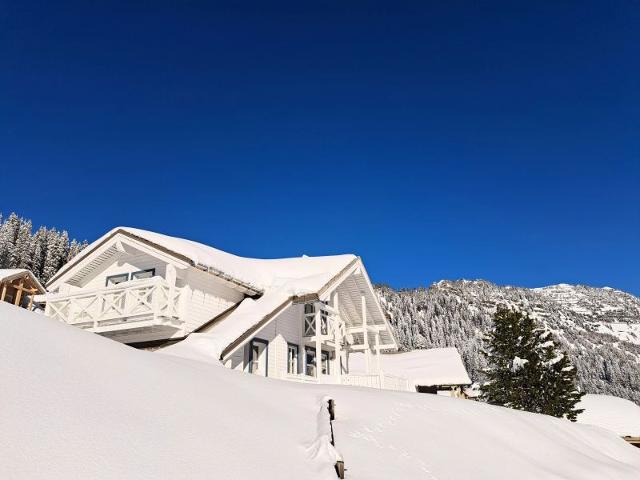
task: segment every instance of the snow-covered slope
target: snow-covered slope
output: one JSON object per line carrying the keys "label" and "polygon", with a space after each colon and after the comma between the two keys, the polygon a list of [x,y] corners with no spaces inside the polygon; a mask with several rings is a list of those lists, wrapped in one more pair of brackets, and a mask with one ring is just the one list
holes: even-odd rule
{"label": "snow-covered slope", "polygon": [[605,393],[633,400],[640,405],[640,299],[630,294],[609,288],[595,288],[583,286],[559,285],[536,289],[500,286],[484,281],[461,281],[440,281],[427,289],[423,288],[396,291],[387,287],[379,287],[378,291],[392,317],[391,323],[395,326],[399,343],[403,349],[446,347],[453,346],[457,347],[473,380],[482,380],[481,370],[485,359],[480,355],[481,338],[491,325],[491,319],[497,304],[516,306],[527,311],[554,331],[567,350],[577,368],[580,385],[587,393]]}
{"label": "snow-covered slope", "polygon": [[[344,458],[349,480],[469,479],[635,479],[640,469],[640,452],[604,429],[472,402],[413,393],[390,392],[334,386],[297,384],[266,379],[183,358],[137,350],[6,304],[0,304],[0,475],[2,479],[206,479],[217,478],[250,479],[335,479],[333,464],[339,452]],[[329,420],[324,405],[328,394],[338,404],[335,425],[336,451],[329,443]]]}

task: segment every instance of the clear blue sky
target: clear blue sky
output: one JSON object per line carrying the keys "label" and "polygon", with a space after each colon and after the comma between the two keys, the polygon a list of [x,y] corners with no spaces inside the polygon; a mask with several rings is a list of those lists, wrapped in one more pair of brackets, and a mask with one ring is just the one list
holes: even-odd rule
{"label": "clear blue sky", "polygon": [[427,285],[442,278],[483,278],[502,284],[534,286],[563,282],[614,286],[640,295],[640,2],[509,2],[480,5],[475,2],[347,2],[261,6],[185,2],[179,8],[161,3],[33,2],[3,2],[0,12],[0,145],[2,212],[15,211],[37,223],[66,228],[74,236],[92,240],[117,224],[134,226],[198,240],[241,255],[271,257],[353,252],[362,256],[374,281],[404,287]]}

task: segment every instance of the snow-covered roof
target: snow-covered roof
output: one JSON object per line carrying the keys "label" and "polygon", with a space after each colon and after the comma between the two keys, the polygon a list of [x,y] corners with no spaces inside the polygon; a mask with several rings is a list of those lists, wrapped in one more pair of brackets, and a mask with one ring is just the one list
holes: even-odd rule
{"label": "snow-covered roof", "polygon": [[625,436],[640,437],[640,406],[628,400],[614,396],[604,395],[587,394],[581,400],[577,407],[585,410],[578,416],[577,421],[581,423],[599,426],[614,432],[621,436]]}
{"label": "snow-covered roof", "polygon": [[[384,373],[405,377],[416,386],[455,385],[470,385],[472,382],[468,375],[461,358],[456,348],[438,348],[434,349],[424,349],[407,352],[381,355],[381,368]],[[364,354],[354,354],[349,356],[349,367],[351,372],[366,372]]]}
{"label": "snow-covered roof", "polygon": [[261,259],[241,257],[197,242],[140,229],[128,227],[116,227],[92,243],[80,253],[55,276],[58,277],[78,263],[106,240],[120,233],[142,240],[188,261],[196,266],[249,287],[258,292],[280,288],[296,279],[297,291],[304,292],[317,291],[331,278],[356,258],[354,255],[343,255],[312,257],[305,256],[292,258],[274,259]]}
{"label": "snow-covered roof", "polygon": [[45,289],[31,271],[26,269],[0,269],[0,282],[7,281],[20,277],[24,275],[28,275],[40,292],[45,292]]}
{"label": "snow-covered roof", "polygon": [[[308,480],[336,479],[334,464],[338,457],[344,458],[349,478],[373,480],[466,479],[497,479],[630,480],[639,478],[640,454],[611,432],[550,417],[474,402],[454,401],[442,397],[330,385],[284,382],[157,353],[137,350],[10,305],[0,304],[3,331],[0,337],[0,377],[2,381],[0,479],[56,480],[87,477],[96,480],[120,478],[189,479],[231,478],[238,480],[297,478]],[[333,398],[337,406],[332,445],[326,399]]]}

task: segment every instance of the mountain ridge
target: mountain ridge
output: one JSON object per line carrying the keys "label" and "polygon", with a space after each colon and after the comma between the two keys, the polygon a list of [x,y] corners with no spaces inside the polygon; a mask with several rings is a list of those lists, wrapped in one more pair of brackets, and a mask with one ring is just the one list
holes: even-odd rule
{"label": "mountain ridge", "polygon": [[616,395],[640,403],[640,298],[630,293],[609,287],[594,287],[583,285],[560,284],[534,288],[511,286],[501,286],[485,280],[442,280],[427,287],[397,290],[385,285],[377,285],[376,290],[389,314],[402,350],[409,350],[417,348],[456,347],[460,352],[472,378],[476,381],[483,381],[482,369],[485,365],[481,352],[483,335],[491,328],[492,316],[498,303],[527,312],[552,331],[570,356],[578,371],[579,386],[586,392]]}

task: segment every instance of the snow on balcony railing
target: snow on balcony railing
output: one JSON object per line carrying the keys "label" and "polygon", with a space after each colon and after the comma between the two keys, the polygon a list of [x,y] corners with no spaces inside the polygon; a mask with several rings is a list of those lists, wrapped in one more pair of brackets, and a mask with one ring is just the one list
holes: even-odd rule
{"label": "snow on balcony railing", "polygon": [[405,378],[386,374],[346,374],[341,376],[341,384],[346,385],[390,390],[401,391],[410,391],[409,381]]}
{"label": "snow on balcony railing", "polygon": [[65,295],[49,295],[47,301],[46,314],[63,322],[83,328],[96,330],[120,325],[146,321],[177,324],[181,323],[179,319],[178,304],[181,290],[175,287],[171,288],[163,278],[159,277],[149,279],[127,282],[113,286],[82,292],[78,292]]}

